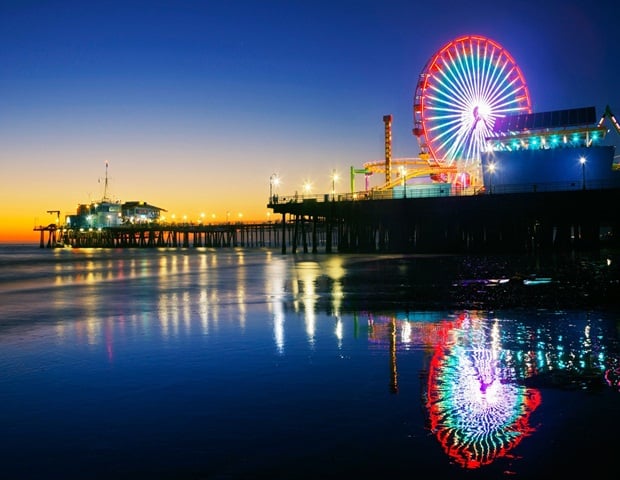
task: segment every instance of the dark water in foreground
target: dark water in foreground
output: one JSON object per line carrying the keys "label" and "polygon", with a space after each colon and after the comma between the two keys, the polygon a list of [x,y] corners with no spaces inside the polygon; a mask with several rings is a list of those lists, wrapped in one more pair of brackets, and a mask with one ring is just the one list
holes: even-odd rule
{"label": "dark water in foreground", "polygon": [[152,250],[40,250],[36,246],[0,247],[0,477],[10,479],[164,479],[421,477],[464,479],[533,478],[574,471],[598,478],[613,478],[617,472],[620,390],[620,256],[609,252],[595,257],[478,257],[373,255],[280,255],[277,251],[188,249]]}

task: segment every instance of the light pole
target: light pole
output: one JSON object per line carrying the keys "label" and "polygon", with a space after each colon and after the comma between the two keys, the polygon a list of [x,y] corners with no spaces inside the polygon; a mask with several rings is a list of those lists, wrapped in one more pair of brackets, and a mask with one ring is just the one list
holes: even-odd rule
{"label": "light pole", "polygon": [[312,185],[310,181],[308,180],[304,182],[303,189],[303,196],[309,195],[311,193]]}
{"label": "light pole", "polygon": [[582,189],[586,191],[586,158],[582,156],[582,157],[579,158],[579,161],[582,167]]}
{"label": "light pole", "polygon": [[496,164],[494,163],[488,163],[487,166],[487,170],[489,174],[489,193],[493,193],[493,184],[492,186],[493,176],[496,169]]}
{"label": "light pole", "polygon": [[335,200],[335,183],[338,181],[339,177],[335,169],[332,172],[332,177],[331,175],[332,183],[332,201]]}
{"label": "light pole", "polygon": [[274,193],[276,187],[277,187],[279,183],[279,179],[278,174],[274,173],[269,177],[270,183],[270,202],[275,203],[274,200],[275,200]]}
{"label": "light pole", "polygon": [[405,199],[407,195],[406,192],[406,167],[403,165],[402,164],[399,168],[400,173],[401,177],[401,185],[403,186],[404,192],[404,197]]}

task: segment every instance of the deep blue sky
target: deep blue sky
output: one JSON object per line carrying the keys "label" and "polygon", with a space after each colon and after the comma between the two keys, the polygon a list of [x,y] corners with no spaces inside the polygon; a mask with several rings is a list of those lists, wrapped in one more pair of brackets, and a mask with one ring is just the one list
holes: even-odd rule
{"label": "deep blue sky", "polygon": [[[104,174],[104,160],[109,160],[112,194],[124,201],[144,200],[180,214],[236,212],[265,211],[270,175],[277,171],[282,177],[284,194],[299,189],[306,179],[313,181],[315,193],[328,192],[333,168],[346,175],[350,167],[383,158],[383,114],[393,114],[393,156],[402,157],[418,156],[417,140],[412,134],[412,100],[417,78],[431,56],[448,41],[466,34],[486,35],[507,49],[519,65],[529,86],[534,112],[595,105],[599,116],[607,104],[620,113],[620,56],[616,47],[618,19],[616,2],[567,0],[446,2],[398,1],[258,1],[0,1],[0,201],[24,206],[20,213],[29,221],[51,207],[68,210],[101,194],[96,180]],[[608,141],[619,144],[617,132],[610,133]],[[64,180],[63,190],[49,186]],[[347,180],[339,190],[348,191]]]}

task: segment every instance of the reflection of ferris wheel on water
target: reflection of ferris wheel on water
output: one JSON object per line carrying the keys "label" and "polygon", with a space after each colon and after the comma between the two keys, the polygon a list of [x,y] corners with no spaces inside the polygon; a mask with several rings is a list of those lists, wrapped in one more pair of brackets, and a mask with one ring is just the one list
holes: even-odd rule
{"label": "reflection of ferris wheel on water", "polygon": [[477,164],[480,159],[480,152],[484,150],[485,138],[491,135],[496,118],[515,113],[532,113],[528,89],[521,71],[509,53],[496,42],[481,36],[465,36],[450,42],[433,55],[420,75],[414,98],[414,135],[418,138],[421,157],[436,165],[449,166],[460,160],[465,168]]}

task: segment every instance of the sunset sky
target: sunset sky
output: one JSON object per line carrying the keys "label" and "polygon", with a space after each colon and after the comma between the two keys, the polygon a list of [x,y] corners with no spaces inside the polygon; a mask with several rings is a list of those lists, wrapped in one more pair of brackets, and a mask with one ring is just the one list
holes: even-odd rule
{"label": "sunset sky", "polygon": [[[571,0],[436,2],[379,0],[283,1],[266,0],[222,1],[70,1],[0,0],[0,242],[39,242],[33,226],[55,222],[47,210],[60,210],[62,216],[75,213],[78,204],[101,198],[107,160],[110,197],[122,201],[142,200],[180,216],[198,219],[200,214],[255,220],[267,219],[270,175],[277,173],[281,179],[280,195],[292,194],[310,180],[315,195],[330,191],[333,169],[342,177],[336,190],[349,192],[348,169],[384,158],[384,115],[393,114],[393,157],[417,157],[418,143],[413,133],[412,103],[416,82],[427,61],[446,43],[462,35],[477,34],[491,38],[507,49],[521,68],[530,91],[534,112],[594,106],[600,116],[607,104],[620,116],[620,61],[616,2]],[[612,130],[605,142],[620,145],[619,135]]]}

